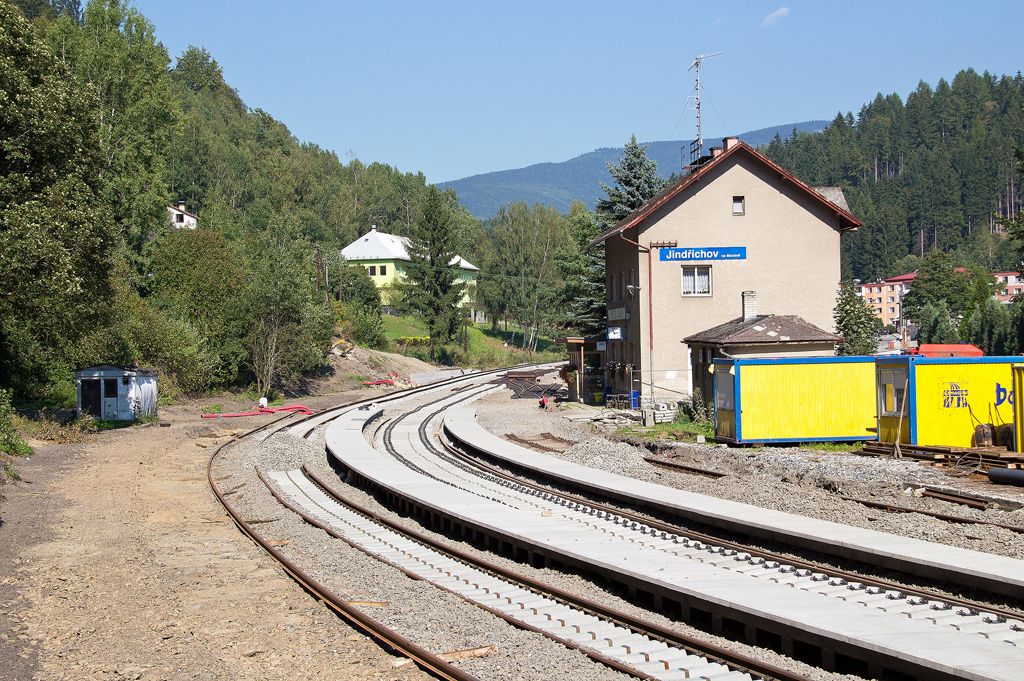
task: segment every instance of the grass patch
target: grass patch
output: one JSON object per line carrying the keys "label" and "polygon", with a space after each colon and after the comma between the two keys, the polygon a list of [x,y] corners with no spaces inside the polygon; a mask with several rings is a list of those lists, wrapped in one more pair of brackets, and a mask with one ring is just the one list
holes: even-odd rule
{"label": "grass patch", "polygon": [[13,420],[14,427],[24,436],[34,440],[44,441],[59,444],[69,444],[81,442],[94,427],[91,417],[86,416],[69,422],[62,422],[43,411],[39,418],[31,419],[19,416],[15,416]]}
{"label": "grass patch", "polygon": [[[532,354],[520,348],[523,338],[521,331],[507,333],[501,330],[494,331],[489,324],[478,325],[474,324],[466,329],[465,345],[460,333],[452,345],[442,351],[439,356],[449,359],[455,365],[476,368],[489,368],[513,365],[529,361],[544,362],[556,361],[564,358],[563,348],[547,337],[538,338],[537,351]],[[397,352],[429,362],[429,348],[411,343],[398,343],[398,339],[417,339],[426,337],[429,333],[427,326],[421,316],[383,316],[384,336],[394,345]]]}
{"label": "grass patch", "polygon": [[136,421],[118,420],[94,420],[94,426],[97,430],[104,431],[121,429],[130,427],[136,424]]}
{"label": "grass patch", "polygon": [[711,440],[714,436],[714,425],[710,423],[697,423],[690,421],[684,422],[674,422],[657,424],[649,427],[641,426],[627,426],[619,429],[614,433],[621,436],[634,437],[645,440],[675,439],[694,440],[696,435],[702,435]]}
{"label": "grass patch", "polygon": [[810,450],[828,452],[857,452],[862,451],[864,444],[861,440],[856,442],[829,442],[803,443],[800,447]]}
{"label": "grass patch", "polygon": [[384,329],[384,334],[387,339],[392,342],[401,337],[407,337],[426,336],[429,332],[426,323],[421,317],[411,316],[396,316],[384,315],[382,318]]}

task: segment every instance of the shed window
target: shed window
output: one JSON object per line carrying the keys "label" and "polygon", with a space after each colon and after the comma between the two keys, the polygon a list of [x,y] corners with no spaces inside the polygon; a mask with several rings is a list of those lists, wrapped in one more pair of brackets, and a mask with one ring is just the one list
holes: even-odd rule
{"label": "shed window", "polygon": [[376,266],[368,266],[368,274],[371,276],[376,276]]}
{"label": "shed window", "polygon": [[724,370],[718,371],[714,374],[715,391],[715,407],[719,410],[726,410],[730,411],[734,410],[734,389],[733,376]]}
{"label": "shed window", "polygon": [[732,215],[745,215],[745,196],[733,196],[732,201]]}
{"label": "shed window", "polygon": [[682,296],[712,296],[712,285],[711,266],[704,265],[702,266],[682,266]]}
{"label": "shed window", "polygon": [[881,415],[886,416],[898,416],[902,410],[904,414],[908,413],[905,401],[905,394],[907,386],[907,376],[905,370],[881,370],[879,374],[881,406]]}
{"label": "shed window", "polygon": [[104,398],[111,398],[116,397],[118,393],[117,382],[116,378],[105,378],[103,381],[103,388]]}
{"label": "shed window", "polygon": [[380,275],[383,276],[387,274],[387,266],[381,264],[380,269]]}
{"label": "shed window", "polygon": [[184,214],[182,213],[175,213],[175,221],[178,223],[183,223],[184,221]]}

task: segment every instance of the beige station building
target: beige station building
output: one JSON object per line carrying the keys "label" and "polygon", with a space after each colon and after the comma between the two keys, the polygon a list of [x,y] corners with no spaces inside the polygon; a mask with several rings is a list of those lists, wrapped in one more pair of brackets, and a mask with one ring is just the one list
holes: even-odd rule
{"label": "beige station building", "polygon": [[[704,343],[692,349],[684,340],[734,320],[747,320],[756,315],[787,315],[823,332],[817,336],[826,340],[834,330],[833,313],[840,282],[840,235],[862,225],[850,212],[840,188],[812,188],[737,138],[729,137],[699,161],[694,170],[605,232],[594,243],[605,243],[608,326],[605,361],[605,391],[620,394],[635,392],[659,400],[679,400],[707,382],[696,375],[714,358],[694,354],[711,352]],[[834,354],[833,342],[804,347],[789,343],[785,354]],[[718,356],[726,356],[728,349],[720,347]]]}

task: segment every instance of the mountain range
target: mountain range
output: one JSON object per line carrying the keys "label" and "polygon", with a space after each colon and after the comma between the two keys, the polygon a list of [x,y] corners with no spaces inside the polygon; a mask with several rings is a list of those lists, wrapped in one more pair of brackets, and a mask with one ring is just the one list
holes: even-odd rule
{"label": "mountain range", "polygon": [[[461,203],[478,219],[492,218],[502,205],[519,201],[530,204],[539,203],[566,212],[574,200],[581,200],[591,209],[603,194],[600,183],[612,183],[607,165],[618,161],[623,151],[621,147],[609,147],[594,150],[565,161],[540,163],[521,168],[490,172],[441,183],[439,187],[455,189]],[[681,149],[689,149],[690,140],[646,142],[647,153],[657,164],[658,174],[666,178],[681,168]],[[800,132],[818,132],[829,124],[824,120],[814,120],[759,129],[743,133],[737,136],[752,146],[767,144],[777,134],[786,139],[794,129]],[[705,148],[716,145],[720,140],[705,139]]]}

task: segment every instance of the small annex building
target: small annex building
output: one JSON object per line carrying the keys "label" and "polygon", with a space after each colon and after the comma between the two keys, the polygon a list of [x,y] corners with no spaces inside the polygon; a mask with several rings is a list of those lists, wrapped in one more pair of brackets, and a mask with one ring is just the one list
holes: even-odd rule
{"label": "small annex building", "polygon": [[134,367],[125,367],[110,365],[99,365],[80,369],[76,373],[77,407],[78,416],[88,415],[100,420],[111,420],[130,421],[149,416],[156,416],[158,392],[156,371]]}
{"label": "small annex building", "polygon": [[781,358],[788,357],[830,357],[835,355],[836,346],[843,341],[840,336],[824,330],[795,315],[756,314],[753,292],[743,292],[743,315],[737,318],[692,335],[681,341],[690,347],[694,391],[699,390],[705,402],[711,403],[715,385],[712,367],[717,359],[741,359],[765,357]]}
{"label": "small annex building", "polygon": [[863,224],[851,214],[840,188],[811,187],[736,137],[729,137],[694,164],[686,175],[601,234],[592,244],[605,243],[607,326],[606,384],[613,393],[640,393],[643,400],[678,400],[703,383],[695,369],[691,354],[709,346],[687,340],[736,318],[733,303],[744,291],[755,290],[762,309],[798,318],[827,333],[834,330],[833,314],[840,282],[840,236]]}
{"label": "small annex building", "polygon": [[[405,264],[411,261],[408,251],[409,238],[379,231],[376,225],[372,225],[371,230],[343,248],[341,252],[342,257],[350,264],[364,267],[371,279],[380,290],[383,304],[390,305],[394,299],[390,288],[404,276]],[[460,281],[467,285],[467,290],[461,304],[464,307],[472,307],[475,297],[475,289],[479,268],[457,254],[449,264],[458,268]]]}
{"label": "small annex building", "polygon": [[186,209],[185,201],[179,200],[173,205],[167,207],[168,212],[172,227],[175,229],[196,229],[198,226],[198,217],[195,213],[191,212]]}

